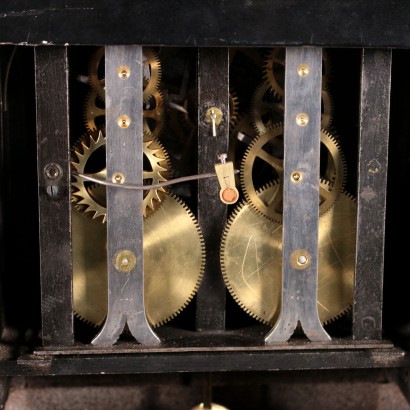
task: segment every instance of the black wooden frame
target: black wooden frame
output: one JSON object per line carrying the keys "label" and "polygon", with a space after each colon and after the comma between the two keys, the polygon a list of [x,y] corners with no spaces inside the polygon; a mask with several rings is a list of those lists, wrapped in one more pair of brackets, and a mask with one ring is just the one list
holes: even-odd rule
{"label": "black wooden frame", "polygon": [[[109,1],[83,3],[64,9],[50,9],[40,0],[37,7],[29,10],[22,4],[0,5],[0,43],[35,47],[38,151],[38,177],[40,224],[40,262],[42,293],[42,344],[29,353],[0,363],[0,376],[19,375],[127,373],[240,371],[315,369],[383,368],[409,367],[408,352],[383,339],[382,332],[385,220],[392,47],[410,48],[407,31],[410,4],[402,0],[392,13],[388,2],[331,7],[328,2],[317,2],[308,10],[296,2],[285,13],[283,5],[272,6],[267,1],[257,7],[246,1],[235,2],[224,8],[215,0],[216,10],[198,8],[193,18],[185,11],[189,3],[172,10],[179,22],[177,29],[161,19],[168,15],[169,2],[155,1],[145,15],[153,30],[130,23],[130,17],[143,13],[136,4],[111,15]],[[313,343],[289,343],[284,346],[266,346],[260,343],[261,335],[233,334],[221,336],[224,326],[223,308],[224,300],[223,284],[217,282],[213,285],[205,281],[199,292],[199,299],[210,304],[198,303],[204,309],[197,312],[198,333],[183,335],[185,343],[175,343],[172,336],[166,344],[157,348],[134,345],[94,348],[77,344],[74,339],[71,300],[70,180],[69,153],[69,110],[67,49],[76,44],[147,44],[198,47],[199,60],[211,63],[218,57],[223,73],[216,84],[211,71],[199,68],[200,80],[214,87],[199,87],[199,100],[207,104],[199,104],[198,120],[201,139],[209,125],[203,121],[205,105],[228,105],[228,91],[225,83],[229,77],[227,46],[330,46],[362,48],[362,62],[358,193],[358,217],[355,294],[352,340],[331,342],[326,347]],[[208,164],[214,162],[215,146],[199,140],[199,171],[208,170]],[[220,143],[224,149],[228,141],[228,126],[224,122],[220,128],[222,136]],[[207,198],[199,186],[198,203],[208,207]],[[214,232],[205,232],[205,240],[211,248]],[[244,29],[249,21],[261,22],[256,29]],[[121,22],[119,30],[109,31],[106,26]],[[73,20],[80,25],[84,30],[73,30]],[[206,215],[199,212],[199,218],[206,225]],[[381,34],[380,26],[394,28]],[[318,32],[314,36],[310,30],[314,26]],[[224,215],[224,207],[214,210]],[[192,26],[196,26],[195,34],[189,33]],[[317,19],[322,15],[328,15],[326,19]],[[370,6],[373,19],[368,17]],[[56,142],[55,129],[59,130]]]}

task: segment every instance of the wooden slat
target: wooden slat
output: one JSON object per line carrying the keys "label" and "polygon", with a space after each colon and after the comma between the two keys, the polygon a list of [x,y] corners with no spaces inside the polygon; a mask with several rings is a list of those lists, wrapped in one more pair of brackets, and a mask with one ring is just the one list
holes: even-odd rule
{"label": "wooden slat", "polygon": [[[229,130],[229,57],[228,48],[199,48],[198,53],[198,173],[214,172],[214,165],[218,160],[219,154],[228,152]],[[197,294],[196,317],[196,326],[198,330],[223,330],[225,326],[225,306],[226,292],[219,261],[220,239],[227,215],[227,206],[219,200],[219,186],[216,178],[198,181],[198,220],[204,236],[206,253],[206,263],[203,280]],[[217,126],[216,137],[212,136],[212,126],[206,119],[206,111],[212,107],[217,107],[223,112],[222,122]]]}
{"label": "wooden slat", "polygon": [[42,339],[44,345],[68,345],[73,343],[72,281],[71,234],[70,172],[69,157],[70,150],[69,137],[69,111],[68,88],[69,75],[67,47],[36,47],[35,52],[35,74],[37,129],[38,196],[39,214],[39,228],[42,318]]}
{"label": "wooden slat", "polygon": [[386,209],[386,197],[387,175],[391,78],[391,64],[392,54],[390,49],[364,49],[362,53],[361,88],[360,123],[359,151],[358,156],[359,167],[358,172],[356,262],[354,306],[353,315],[353,339],[380,339],[382,334],[383,280]]}

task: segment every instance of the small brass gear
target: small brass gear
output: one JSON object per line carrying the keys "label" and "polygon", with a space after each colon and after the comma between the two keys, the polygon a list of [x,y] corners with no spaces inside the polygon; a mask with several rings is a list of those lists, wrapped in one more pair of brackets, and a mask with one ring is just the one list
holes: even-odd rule
{"label": "small brass gear", "polygon": [[163,93],[159,90],[155,90],[151,96],[144,102],[143,114],[144,132],[147,132],[152,135],[153,138],[158,138],[161,134],[164,129],[165,123],[165,114],[164,97]]}
{"label": "small brass gear", "polygon": [[[266,201],[257,194],[258,189],[273,180],[283,181],[283,124],[279,123],[269,128],[266,133],[254,139],[247,149],[242,159],[240,176],[242,189],[246,198],[255,210],[270,219],[278,222],[282,222],[282,182],[280,185],[277,194]],[[337,140],[326,131],[321,130],[321,148],[327,151],[321,157],[325,162],[321,169],[319,214],[321,215],[330,209],[339,194],[345,188],[347,170],[344,156]],[[331,176],[330,180],[326,179]]]}
{"label": "small brass gear", "polygon": [[[279,96],[283,98],[284,96],[285,70],[285,59],[286,48],[278,47],[269,52],[265,59],[264,70],[264,76],[265,78],[271,86],[275,95]],[[324,89],[328,84],[331,77],[331,66],[329,57],[327,51],[323,49],[322,58],[322,89]]]}
{"label": "small brass gear", "polygon": [[[164,98],[163,93],[159,90],[155,90],[151,96],[144,102],[143,113],[143,127],[144,131],[156,138],[160,135],[164,128],[165,122],[165,117]],[[106,114],[104,101],[99,96],[96,90],[92,89],[88,93],[85,101],[84,118],[86,129],[90,132],[102,129],[105,127],[105,116]]]}
{"label": "small brass gear", "polygon": [[229,123],[231,127],[235,124],[238,117],[239,111],[239,99],[238,95],[235,91],[231,89],[229,95],[229,118],[230,116]]}
{"label": "small brass gear", "polygon": [[105,53],[105,47],[99,47],[94,50],[89,61],[88,72],[89,83],[92,89],[101,100],[105,102],[105,82],[104,75],[105,77],[104,68],[104,62],[103,58]]}
{"label": "small brass gear", "polygon": [[271,85],[265,81],[258,86],[255,90],[251,101],[250,116],[251,114],[252,123],[257,134],[264,134],[269,127],[276,123],[283,121],[284,104],[272,91]]}
{"label": "small brass gear", "polygon": [[[96,131],[92,133],[84,135],[81,147],[81,151],[76,148],[73,152],[73,157],[71,163],[75,170],[80,173],[85,173],[99,179],[106,180],[105,148],[106,144],[106,138],[102,131]],[[144,133],[143,142],[143,151],[145,160],[143,176],[145,185],[149,185],[167,181],[169,170],[169,161],[168,156],[160,143],[149,134]],[[90,212],[94,218],[102,218],[103,224],[106,220],[106,191],[105,187],[95,185],[90,183],[80,176],[74,175],[72,185],[74,189],[73,196],[79,198],[76,202],[77,206],[81,206],[85,212]],[[165,188],[160,187],[144,191],[143,210],[144,217],[146,217],[155,211],[161,202],[166,192]]]}
{"label": "small brass gear", "polygon": [[[226,286],[238,304],[251,316],[268,325],[274,325],[279,317],[281,294],[282,260],[282,225],[254,212],[249,203],[243,201],[232,213],[223,232],[220,253],[221,268]],[[356,201],[348,193],[342,192],[331,209],[319,218],[318,271],[318,311],[321,322],[327,324],[335,320],[348,311],[353,303],[354,270],[355,262]],[[275,195],[280,186],[273,183],[258,192],[258,196],[263,200]]]}
{"label": "small brass gear", "polygon": [[[187,206],[179,199],[170,193],[164,198],[162,206],[153,214],[144,220],[143,246],[144,258],[144,290],[147,319],[151,326],[157,327],[169,321],[181,312],[193,298],[202,280],[205,262],[205,247],[202,233],[194,216]],[[98,327],[104,322],[107,312],[107,266],[106,243],[106,227],[73,208],[72,212],[73,270],[73,307],[76,317],[89,324]]]}
{"label": "small brass gear", "polygon": [[100,96],[97,90],[91,89],[86,96],[83,115],[84,117],[85,126],[88,132],[91,132],[105,128],[105,102]]}
{"label": "small brass gear", "polygon": [[[279,99],[275,97],[270,84],[265,81],[256,88],[251,101],[251,111],[252,123],[257,133],[262,135],[271,126],[276,123],[284,121],[284,106],[283,99]],[[332,97],[330,93],[327,89],[322,89],[321,94],[321,128],[327,130],[330,128],[333,118],[334,107]]]}
{"label": "small brass gear", "polygon": [[[74,147],[71,156],[71,165],[78,173],[87,173],[89,167],[92,169],[92,175],[106,180],[105,169],[105,147],[106,141],[102,131],[96,131],[82,136],[81,144]],[[91,194],[90,189],[95,185],[76,175],[73,175],[72,188],[72,200],[75,204],[77,209],[81,209],[85,213],[90,212],[94,219],[101,218],[105,223],[106,217],[106,211],[105,204],[96,201]],[[91,161],[91,156],[94,156]]]}
{"label": "small brass gear", "polygon": [[[150,98],[159,85],[161,80],[161,65],[158,57],[158,53],[149,47],[143,47],[143,74],[144,78],[143,85],[143,100],[146,101]],[[91,56],[89,64],[89,70],[88,74],[89,78],[89,82],[92,88],[97,94],[102,101],[105,101],[105,82],[104,63],[105,47],[98,47]]]}

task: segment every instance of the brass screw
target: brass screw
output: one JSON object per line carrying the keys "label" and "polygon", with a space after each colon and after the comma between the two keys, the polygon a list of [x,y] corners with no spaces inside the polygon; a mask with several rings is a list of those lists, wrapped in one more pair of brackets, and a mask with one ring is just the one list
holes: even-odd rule
{"label": "brass screw", "polygon": [[306,126],[308,124],[309,120],[309,116],[305,113],[301,113],[296,116],[296,121],[297,125],[302,126]]}
{"label": "brass screw", "polygon": [[291,254],[290,258],[290,262],[292,267],[297,270],[303,270],[309,267],[310,263],[311,263],[311,259],[310,255],[308,251],[304,249],[297,249]]}
{"label": "brass screw", "polygon": [[303,177],[302,173],[298,171],[293,171],[291,175],[291,181],[295,183],[300,183],[302,181]]}
{"label": "brass screw", "polygon": [[130,74],[130,69],[128,66],[124,65],[123,65],[118,68],[117,73],[120,79],[124,79],[124,80],[129,78]]}
{"label": "brass screw", "polygon": [[119,184],[123,184],[125,179],[125,178],[124,174],[120,173],[121,172],[117,172],[113,174],[112,178],[112,182]]}
{"label": "brass screw", "polygon": [[302,63],[297,68],[297,72],[300,77],[307,77],[309,75],[310,71],[310,66],[306,64]]}
{"label": "brass screw", "polygon": [[122,128],[127,128],[130,124],[131,121],[129,117],[125,115],[123,115],[119,117],[117,121],[118,125]]}
{"label": "brass screw", "polygon": [[116,269],[122,272],[127,273],[134,269],[136,265],[136,257],[134,253],[132,251],[128,250],[123,250],[118,252],[117,252],[114,258],[113,262]]}

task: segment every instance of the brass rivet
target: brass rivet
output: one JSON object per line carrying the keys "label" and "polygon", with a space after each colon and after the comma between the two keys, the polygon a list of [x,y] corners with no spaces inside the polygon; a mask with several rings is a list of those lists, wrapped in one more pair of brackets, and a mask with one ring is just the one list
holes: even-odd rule
{"label": "brass rivet", "polygon": [[123,115],[119,117],[117,121],[118,125],[122,128],[127,128],[130,124],[131,121],[129,117],[125,115]]}
{"label": "brass rivet", "polygon": [[290,259],[291,266],[295,269],[299,270],[303,270],[310,266],[311,261],[311,257],[308,251],[304,249],[299,249],[297,250],[296,250],[291,254]]}
{"label": "brass rivet", "polygon": [[112,182],[119,184],[123,184],[125,180],[125,178],[124,174],[120,173],[121,172],[117,172],[113,174],[112,178]]}
{"label": "brass rivet", "polygon": [[128,273],[129,272],[135,268],[137,260],[135,255],[132,251],[128,250],[123,250],[118,252],[117,252],[114,258],[114,265],[116,269],[122,272]]}
{"label": "brass rivet", "polygon": [[291,181],[295,183],[299,183],[301,182],[303,178],[303,174],[302,173],[298,171],[293,171],[291,175]]}
{"label": "brass rivet", "polygon": [[296,116],[296,121],[297,125],[302,126],[306,126],[308,124],[309,120],[309,116],[305,113],[301,113]]}
{"label": "brass rivet", "polygon": [[297,68],[298,75],[301,77],[307,77],[309,75],[310,71],[310,66],[306,64],[302,63]]}
{"label": "brass rivet", "polygon": [[123,65],[118,68],[117,73],[120,79],[128,79],[130,75],[130,68],[128,66],[124,65]]}

